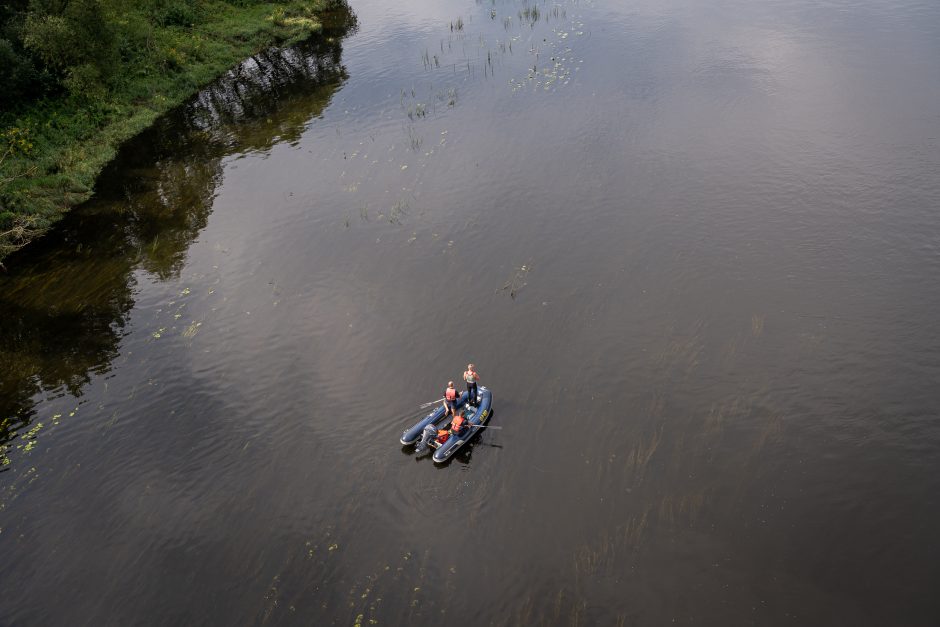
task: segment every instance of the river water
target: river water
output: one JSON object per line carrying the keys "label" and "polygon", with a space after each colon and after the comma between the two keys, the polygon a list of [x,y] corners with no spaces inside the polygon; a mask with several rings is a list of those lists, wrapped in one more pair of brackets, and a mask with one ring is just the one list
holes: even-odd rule
{"label": "river water", "polygon": [[[101,178],[98,195],[39,243],[9,259],[0,281],[0,405],[4,449],[0,477],[0,624],[604,625],[936,625],[940,620],[940,391],[940,5],[926,0],[568,2],[357,0],[354,17],[337,12],[326,39],[252,58],[128,145]],[[493,425],[448,464],[439,467],[399,446],[398,436],[471,360],[494,395]]]}

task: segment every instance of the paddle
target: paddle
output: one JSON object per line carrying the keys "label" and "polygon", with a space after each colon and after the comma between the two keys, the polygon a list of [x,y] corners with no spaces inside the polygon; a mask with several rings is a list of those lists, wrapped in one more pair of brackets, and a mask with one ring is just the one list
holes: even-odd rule
{"label": "paddle", "polygon": [[428,402],[418,406],[422,409],[423,409],[442,401],[446,399],[442,398],[434,401]]}
{"label": "paddle", "polygon": [[[502,426],[488,425],[484,425],[468,424],[467,427],[470,428],[477,428],[475,429],[484,428],[491,428],[500,429],[504,428]],[[450,433],[453,434],[452,430]]]}

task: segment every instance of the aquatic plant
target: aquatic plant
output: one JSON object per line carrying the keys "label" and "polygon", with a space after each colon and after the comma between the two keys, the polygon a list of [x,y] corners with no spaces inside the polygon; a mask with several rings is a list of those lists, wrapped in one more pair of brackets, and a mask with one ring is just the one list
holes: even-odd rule
{"label": "aquatic plant", "polygon": [[531,5],[525,4],[523,10],[519,11],[518,15],[521,21],[534,27],[535,23],[540,19],[541,13],[537,5],[529,6]]}
{"label": "aquatic plant", "polygon": [[418,136],[413,127],[408,127],[408,133],[410,146],[412,151],[417,152],[420,148],[424,140],[419,136]]}
{"label": "aquatic plant", "polygon": [[514,299],[516,295],[521,289],[527,285],[526,279],[531,269],[531,264],[524,264],[516,268],[511,276],[496,292],[508,291],[510,298]]}
{"label": "aquatic plant", "polygon": [[402,199],[390,208],[387,218],[389,223],[398,225],[402,224],[401,218],[405,216],[409,207],[408,202]]}

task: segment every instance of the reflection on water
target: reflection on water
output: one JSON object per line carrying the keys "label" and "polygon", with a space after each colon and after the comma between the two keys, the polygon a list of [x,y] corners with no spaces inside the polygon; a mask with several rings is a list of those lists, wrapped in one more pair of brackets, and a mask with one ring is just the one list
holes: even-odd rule
{"label": "reflection on water", "polygon": [[254,55],[200,92],[192,101],[160,118],[154,126],[126,144],[101,176],[95,198],[73,212],[58,229],[35,246],[10,259],[11,273],[0,277],[0,361],[5,365],[0,374],[0,449],[9,467],[13,438],[29,429],[39,395],[65,392],[78,398],[91,375],[106,373],[119,350],[129,311],[135,306],[135,286],[142,271],[160,281],[179,277],[190,245],[207,223],[216,189],[223,175],[221,161],[231,154],[265,150],[278,143],[294,141],[313,117],[319,116],[348,76],[341,62],[342,40],[357,27],[354,14],[340,4],[324,15],[324,34],[288,49],[268,49]]}

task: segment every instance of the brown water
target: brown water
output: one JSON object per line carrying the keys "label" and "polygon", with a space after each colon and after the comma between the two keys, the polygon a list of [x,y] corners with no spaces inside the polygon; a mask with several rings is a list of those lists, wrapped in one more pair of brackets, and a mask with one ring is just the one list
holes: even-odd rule
{"label": "brown water", "polygon": [[[940,5],[918,0],[651,2],[360,2],[327,41],[252,59],[128,146],[102,179],[98,195],[44,241],[11,259],[0,281],[0,403],[4,448],[0,488],[0,624],[611,625],[935,625],[940,623],[940,391]],[[412,458],[396,439],[470,360],[494,393],[494,426],[446,466]]]}

